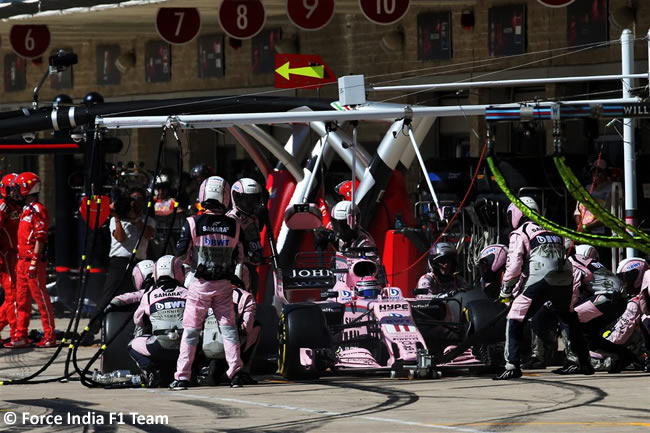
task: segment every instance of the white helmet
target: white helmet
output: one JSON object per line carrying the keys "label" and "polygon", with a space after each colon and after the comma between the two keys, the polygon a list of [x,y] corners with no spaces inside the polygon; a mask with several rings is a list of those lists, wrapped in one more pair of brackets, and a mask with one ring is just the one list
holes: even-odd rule
{"label": "white helmet", "polygon": [[153,276],[155,263],[150,260],[143,260],[134,266],[132,273],[132,279],[135,289],[139,290],[143,289],[144,282]]}
{"label": "white helmet", "polygon": [[586,244],[582,244],[580,245],[576,245],[575,248],[575,254],[590,258],[596,261],[599,261],[599,255],[595,247]]}
{"label": "white helmet", "polygon": [[636,294],[641,287],[644,275],[649,268],[647,263],[644,259],[636,257],[631,257],[620,262],[616,271],[617,276],[624,282],[629,293]]}
{"label": "white helmet", "polygon": [[356,206],[350,201],[341,201],[337,203],[331,211],[331,215],[334,220],[347,222],[352,215],[355,210],[356,210]]}
{"label": "white helmet", "polygon": [[[512,202],[507,209],[507,219],[510,223],[513,229],[517,229],[522,222],[525,216]],[[539,207],[536,201],[532,197],[524,196],[519,198],[519,199],[526,207],[539,213],[540,211]]]}
{"label": "white helmet", "polygon": [[160,278],[167,277],[177,281],[180,283],[184,280],[185,275],[181,261],[172,255],[166,255],[159,258],[155,264],[154,277],[155,282],[158,283]]}
{"label": "white helmet", "polygon": [[198,197],[198,202],[203,203],[209,200],[216,201],[223,205],[224,207],[228,207],[230,200],[230,186],[226,180],[219,176],[211,176],[203,181],[201,184]]}
{"label": "white helmet", "polygon": [[231,190],[231,196],[233,207],[248,215],[255,215],[258,211],[262,204],[262,189],[259,183],[250,178],[242,178],[234,183]]}

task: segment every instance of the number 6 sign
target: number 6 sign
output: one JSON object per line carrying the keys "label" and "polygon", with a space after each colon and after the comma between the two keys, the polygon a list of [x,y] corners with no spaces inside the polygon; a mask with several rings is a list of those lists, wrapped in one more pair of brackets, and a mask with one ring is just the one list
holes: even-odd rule
{"label": "number 6 sign", "polygon": [[408,10],[410,5],[410,0],[358,0],[363,13],[369,20],[376,24],[385,25],[390,25],[395,23],[404,17]]}
{"label": "number 6 sign", "polygon": [[50,33],[47,25],[13,25],[10,31],[9,37],[12,48],[16,54],[26,59],[34,59],[39,57],[45,53],[49,47],[50,43]]}
{"label": "number 6 sign", "polygon": [[194,39],[199,33],[201,24],[200,15],[196,8],[164,8],[159,8],[156,19],[156,27],[159,34],[163,40],[171,44],[184,44]]}
{"label": "number 6 sign", "polygon": [[266,16],[264,7],[261,0],[224,0],[219,9],[219,21],[222,28],[227,35],[237,39],[248,39],[258,34],[264,26]]}

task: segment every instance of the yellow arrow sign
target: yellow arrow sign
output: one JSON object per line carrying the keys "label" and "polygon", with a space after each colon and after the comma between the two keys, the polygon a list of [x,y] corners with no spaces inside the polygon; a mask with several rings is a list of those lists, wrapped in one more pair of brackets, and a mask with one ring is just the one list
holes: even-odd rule
{"label": "yellow arrow sign", "polygon": [[294,68],[290,68],[290,62],[285,63],[274,71],[288,81],[290,74],[308,77],[323,79],[324,77],[324,66],[320,65]]}

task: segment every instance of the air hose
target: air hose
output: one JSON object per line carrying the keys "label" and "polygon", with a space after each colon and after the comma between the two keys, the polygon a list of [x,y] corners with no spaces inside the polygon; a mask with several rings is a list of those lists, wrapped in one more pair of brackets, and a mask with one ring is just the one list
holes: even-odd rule
{"label": "air hose", "polygon": [[[178,185],[177,194],[180,190],[181,184],[183,163],[182,158],[182,143],[179,137],[175,126],[172,124],[164,126],[161,137],[156,167],[154,172],[153,183],[147,206],[148,211],[145,216],[144,226],[146,227],[147,219],[149,218],[153,200],[153,196],[156,186],[156,179],[160,171],[163,152],[167,129],[171,129],[177,142],[178,150]],[[126,320],[119,328],[112,338],[105,342],[89,361],[82,371],[77,364],[77,349],[80,344],[76,344],[73,351],[73,363],[77,372],[79,373],[82,384],[87,387],[102,387],[103,385],[87,377],[86,374],[92,365],[106,349],[120,334],[131,320]],[[123,279],[133,265],[141,240],[144,234],[143,230],[131,255],[128,267],[123,275]],[[178,201],[176,197],[174,208],[174,213],[172,217],[172,224],[170,227],[165,240],[165,251],[169,241],[173,227],[178,205]],[[103,317],[106,305],[102,305],[100,312],[93,320],[97,320],[97,317]],[[86,332],[90,331],[90,322],[80,337],[78,341],[81,341]],[[116,291],[111,294],[111,298],[115,295]]]}
{"label": "air hose", "polygon": [[[610,248],[615,247],[634,247],[631,242],[621,237],[614,237],[591,234],[579,232],[562,226],[546,218],[540,214],[526,207],[509,188],[505,179],[495,163],[493,156],[488,156],[487,161],[497,183],[508,199],[528,218],[546,229],[554,232],[562,236],[581,243]],[[645,247],[646,251],[649,248]]]}
{"label": "air hose", "polygon": [[[160,171],[161,163],[168,126],[163,127],[161,135],[156,165],[154,172],[152,189],[149,195],[143,225],[143,229],[130,256],[128,264],[122,276],[120,283],[108,297],[105,298],[109,301],[103,304],[98,306],[99,312],[92,318],[79,337],[73,344],[73,349],[72,360],[75,370],[79,375],[82,384],[87,387],[100,387],[104,385],[86,377],[86,373],[98,357],[104,351],[108,344],[102,345],[82,371],[78,363],[77,356],[78,348],[81,342],[90,330],[93,324],[104,317],[104,310],[110,301],[115,295],[124,281],[127,274],[134,264],[139,247],[152,210],[153,195],[156,185],[156,179]],[[128,322],[125,322],[120,330],[124,328]]]}
{"label": "air hose", "polygon": [[[65,365],[64,375],[60,377],[36,381],[32,380],[48,369],[49,367],[59,355],[65,343],[72,340],[67,340],[66,337],[77,331],[81,312],[81,306],[85,295],[87,283],[87,278],[84,279],[91,267],[86,265],[86,253],[88,250],[89,225],[87,223],[84,238],[84,250],[82,253],[81,272],[80,277],[82,282],[79,290],[77,304],[74,315],[69,322],[63,337],[51,358],[39,369],[34,373],[22,378],[13,380],[0,381],[0,385],[39,384],[66,380],[70,379],[69,366],[72,344],[69,347]],[[86,217],[85,221],[89,222],[91,209],[91,201],[96,197],[97,203],[97,210],[95,218],[95,227],[97,227],[100,213],[99,208],[101,204],[101,196],[96,196],[90,199],[91,195],[87,193],[86,198]],[[91,166],[90,179],[92,179],[92,171],[95,165],[94,163],[97,140],[97,133],[93,133],[93,145],[91,149],[91,153],[90,162]],[[93,239],[93,246],[91,252],[94,248],[94,242],[96,236]],[[92,184],[91,189],[90,193],[92,193]]]}
{"label": "air hose", "polygon": [[[581,184],[572,171],[566,164],[564,156],[555,156],[554,162],[568,190],[575,199],[580,202],[595,216],[606,226],[623,237],[627,234],[630,239],[634,242],[640,243],[639,247],[645,243],[650,244],[650,236],[644,232],[626,223],[610,213],[597,202]],[[634,238],[630,234],[635,236]]]}

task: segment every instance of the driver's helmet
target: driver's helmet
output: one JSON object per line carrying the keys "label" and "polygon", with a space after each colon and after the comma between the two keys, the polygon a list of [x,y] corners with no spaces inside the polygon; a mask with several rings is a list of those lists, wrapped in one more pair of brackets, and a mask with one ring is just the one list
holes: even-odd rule
{"label": "driver's helmet", "polygon": [[262,189],[259,183],[250,178],[241,178],[232,185],[231,194],[232,203],[233,207],[247,215],[252,216],[256,215],[262,205]]}
{"label": "driver's helmet", "polygon": [[358,298],[367,299],[376,299],[380,294],[382,290],[382,286],[375,278],[371,277],[364,277],[355,283],[355,287],[356,293]]}
{"label": "driver's helmet", "polygon": [[436,272],[439,270],[439,264],[446,262],[450,262],[452,270],[455,269],[457,261],[457,252],[455,247],[452,243],[446,242],[439,242],[429,250],[428,259],[428,263],[429,271]]}

